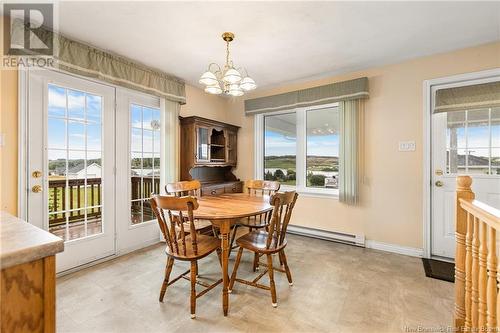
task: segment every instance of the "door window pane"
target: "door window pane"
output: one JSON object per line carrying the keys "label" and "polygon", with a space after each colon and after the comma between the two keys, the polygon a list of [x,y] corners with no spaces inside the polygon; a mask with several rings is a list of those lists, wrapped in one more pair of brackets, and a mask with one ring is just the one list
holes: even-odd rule
{"label": "door window pane", "polygon": [[479,109],[447,113],[447,174],[454,174],[458,173],[467,174],[486,174],[497,175],[499,162],[497,152],[500,147],[500,108],[484,108]]}
{"label": "door window pane", "polygon": [[85,115],[85,93],[80,91],[70,90],[68,88],[67,92],[68,114],[68,118],[76,120],[84,120]]}
{"label": "door window pane", "polygon": [[[130,138],[131,142],[130,163],[131,172],[130,179],[130,193],[131,207],[130,214],[131,224],[137,224],[154,219],[149,203],[149,199],[152,193],[159,193],[160,169],[159,147],[160,143],[160,109],[145,107],[131,103],[130,108]],[[157,154],[153,154],[156,150]]]}
{"label": "door window pane", "polygon": [[314,110],[310,110],[306,112],[306,140],[307,142],[306,147],[307,151],[306,158],[306,171],[307,187],[326,188],[338,189],[338,169],[339,165],[338,161],[339,151],[339,118],[338,107],[329,108]]}
{"label": "door window pane", "polygon": [[81,91],[73,90],[49,84],[48,89],[48,133],[47,137],[49,181],[49,197],[48,201],[49,221],[49,231],[67,240],[77,239],[102,232],[101,177],[102,165],[101,161],[102,147],[102,97]]}
{"label": "door window pane", "polygon": [[296,113],[288,113],[286,114],[264,116],[264,179],[269,180],[275,180],[285,185],[296,185]]}

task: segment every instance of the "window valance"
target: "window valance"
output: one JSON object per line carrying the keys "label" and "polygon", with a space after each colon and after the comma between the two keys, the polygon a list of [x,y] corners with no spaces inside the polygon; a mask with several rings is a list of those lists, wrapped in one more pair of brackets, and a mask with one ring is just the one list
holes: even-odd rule
{"label": "window valance", "polygon": [[500,81],[467,86],[442,89],[436,91],[436,93],[434,113],[457,111],[468,110],[466,109],[497,107],[500,106]]}
{"label": "window valance", "polygon": [[361,99],[368,98],[369,94],[368,89],[368,78],[365,77],[346,81],[334,83],[327,85],[275,95],[252,99],[245,100],[245,114],[250,115],[269,112],[291,109],[291,108],[312,106],[350,100]]}
{"label": "window valance", "polygon": [[[53,40],[55,67],[76,74],[97,79],[128,88],[163,97],[169,100],[185,104],[185,83],[181,80],[157,70],[127,59],[123,57],[106,52],[80,42],[69,39],[62,35],[42,28],[39,31],[38,37],[42,40],[47,41]],[[22,20],[12,24],[15,30],[14,33],[24,33]]]}

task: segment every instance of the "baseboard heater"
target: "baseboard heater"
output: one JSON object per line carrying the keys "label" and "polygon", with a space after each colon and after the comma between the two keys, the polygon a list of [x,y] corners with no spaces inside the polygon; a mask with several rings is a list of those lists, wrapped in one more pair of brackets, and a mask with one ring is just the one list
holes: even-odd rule
{"label": "baseboard heater", "polygon": [[289,225],[287,229],[287,233],[293,234],[315,238],[348,244],[363,247],[365,247],[365,235],[359,235],[344,233],[329,231],[322,230],[311,228],[301,226]]}

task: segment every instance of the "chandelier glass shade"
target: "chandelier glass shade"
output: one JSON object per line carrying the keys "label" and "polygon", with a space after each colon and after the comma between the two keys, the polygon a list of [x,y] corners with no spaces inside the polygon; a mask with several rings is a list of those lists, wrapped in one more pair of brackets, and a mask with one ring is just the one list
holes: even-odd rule
{"label": "chandelier glass shade", "polygon": [[207,71],[202,74],[199,80],[199,83],[205,85],[205,92],[216,95],[224,93],[224,94],[236,97],[243,95],[245,91],[249,91],[255,89],[257,86],[254,80],[248,76],[247,71],[243,68],[236,69],[233,64],[232,59],[230,61],[229,44],[234,38],[234,34],[226,31],[222,36],[223,40],[226,41],[226,63],[222,68],[218,65],[212,62],[208,67]]}

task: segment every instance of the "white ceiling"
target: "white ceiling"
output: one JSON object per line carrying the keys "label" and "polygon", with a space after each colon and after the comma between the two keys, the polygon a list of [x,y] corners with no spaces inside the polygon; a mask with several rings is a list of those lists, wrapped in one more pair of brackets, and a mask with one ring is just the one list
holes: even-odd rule
{"label": "white ceiling", "polygon": [[467,47],[500,40],[500,2],[151,2],[138,1],[134,2],[59,2],[59,30],[69,36],[96,46],[122,55],[177,76],[196,86],[199,76],[210,62],[224,63],[226,46],[220,36],[223,31],[233,31],[237,37],[232,44],[232,53],[235,65],[246,67],[260,88],[310,78],[341,73],[398,62],[408,59]]}

